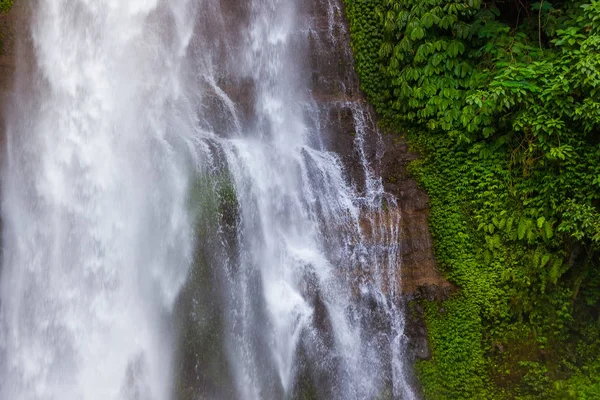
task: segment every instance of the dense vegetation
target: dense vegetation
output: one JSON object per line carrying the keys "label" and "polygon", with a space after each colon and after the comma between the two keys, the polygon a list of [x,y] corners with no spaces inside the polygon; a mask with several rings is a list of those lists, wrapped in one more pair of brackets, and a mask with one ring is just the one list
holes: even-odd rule
{"label": "dense vegetation", "polygon": [[458,0],[346,0],[352,43],[362,87],[387,126],[405,133],[410,144],[421,152],[423,158],[412,165],[412,170],[431,198],[431,224],[439,266],[461,290],[444,304],[426,303],[427,321],[434,358],[416,365],[427,399],[557,398],[596,399],[600,397],[600,1]]}

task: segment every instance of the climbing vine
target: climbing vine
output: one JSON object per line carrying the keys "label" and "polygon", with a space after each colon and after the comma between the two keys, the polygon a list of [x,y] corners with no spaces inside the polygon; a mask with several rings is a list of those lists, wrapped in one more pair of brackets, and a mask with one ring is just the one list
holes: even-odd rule
{"label": "climbing vine", "polygon": [[427,398],[595,398],[599,390],[598,373],[600,338],[600,138],[600,2],[542,1],[346,0],[352,43],[363,90],[382,117],[382,123],[404,132],[410,144],[424,156],[410,167],[431,198],[431,226],[438,262],[449,278],[461,288],[461,292],[445,304],[426,306],[434,358],[417,366]]}

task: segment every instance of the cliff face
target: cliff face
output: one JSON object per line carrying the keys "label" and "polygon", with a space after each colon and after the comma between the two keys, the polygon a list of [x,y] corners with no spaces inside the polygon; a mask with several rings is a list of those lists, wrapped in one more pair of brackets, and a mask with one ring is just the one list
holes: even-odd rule
{"label": "cliff face", "polygon": [[[445,297],[455,288],[437,271],[428,224],[428,198],[426,193],[420,189],[407,171],[408,163],[419,156],[410,152],[405,140],[397,134],[384,133],[380,138],[377,125],[377,117],[360,90],[358,77],[355,71],[353,57],[349,44],[349,33],[342,2],[333,0],[306,0],[306,12],[316,19],[314,37],[311,46],[312,92],[322,111],[324,128],[329,134],[329,147],[342,157],[348,172],[359,188],[361,184],[362,165],[354,143],[357,122],[367,124],[367,158],[374,161],[373,166],[377,175],[383,177],[385,190],[397,198],[397,207],[389,207],[381,220],[388,221],[396,213],[400,214],[402,230],[400,248],[401,254],[398,267],[401,271],[401,290],[408,300],[424,295],[433,298]],[[362,122],[356,114],[361,110],[367,113]]]}
{"label": "cliff face", "polygon": [[[455,288],[437,271],[428,224],[428,198],[426,193],[420,189],[407,171],[407,165],[418,156],[410,152],[405,141],[400,135],[389,133],[380,134],[377,125],[377,117],[361,91],[358,76],[355,70],[343,0],[304,0],[298,10],[311,28],[308,46],[309,57],[303,66],[310,71],[311,94],[319,109],[317,120],[324,137],[325,146],[339,155],[349,176],[359,189],[364,185],[364,173],[361,158],[356,148],[357,123],[366,127],[366,158],[373,161],[372,166],[376,175],[382,176],[385,190],[397,199],[397,206],[386,209],[389,216],[382,216],[382,220],[390,220],[390,216],[400,213],[402,231],[400,247],[401,254],[398,267],[401,271],[399,285],[404,296],[409,300],[423,296],[430,298],[445,297]],[[253,80],[237,76],[235,67],[226,63],[225,52],[235,49],[243,39],[240,35],[247,23],[247,5],[231,0],[221,0],[219,10],[207,9],[203,13],[213,15],[197,26],[197,37],[212,41],[223,54],[222,59],[218,57],[214,60],[222,77],[217,84],[226,93],[240,113],[241,123],[247,126],[252,124],[255,89]],[[221,109],[222,103],[209,93],[215,89],[206,84],[205,108],[211,110],[211,126],[222,126],[224,132],[228,131],[227,111]]]}
{"label": "cliff face", "polygon": [[[355,148],[356,123],[366,124],[366,148],[368,160],[374,160],[373,167],[376,174],[382,177],[385,190],[397,199],[396,205],[388,207],[377,219],[391,225],[399,213],[401,224],[398,264],[400,282],[396,282],[406,303],[423,298],[430,300],[440,300],[448,298],[456,289],[437,269],[428,222],[429,215],[428,196],[417,184],[407,171],[408,164],[419,156],[410,152],[405,139],[398,134],[378,132],[377,116],[361,91],[351,49],[348,28],[342,1],[332,0],[306,0],[306,12],[316,19],[314,37],[311,46],[312,92],[321,109],[322,125],[329,134],[329,148],[340,155],[351,178],[359,188],[364,183],[360,179],[363,174],[361,160]],[[427,331],[422,308],[419,303],[414,303],[407,312],[405,332],[409,341],[410,358],[427,359],[431,356],[427,340]],[[369,223],[365,223],[365,233],[371,236],[370,240],[377,241],[377,236],[368,230]],[[362,119],[356,117],[361,111],[365,114]],[[365,215],[365,220],[373,219],[371,215]]]}

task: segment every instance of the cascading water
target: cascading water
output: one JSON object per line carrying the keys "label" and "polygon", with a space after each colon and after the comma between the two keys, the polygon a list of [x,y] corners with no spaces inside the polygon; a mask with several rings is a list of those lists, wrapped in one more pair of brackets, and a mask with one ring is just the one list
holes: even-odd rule
{"label": "cascading water", "polygon": [[[329,101],[318,101],[311,85],[310,59],[327,53],[310,54],[337,42],[336,32],[347,40],[341,18],[340,2],[257,0],[241,4],[208,1],[198,29],[196,48],[198,62],[199,120],[202,132],[197,147],[203,161],[196,187],[217,194],[210,202],[197,201],[199,224],[195,283],[187,287],[180,302],[186,328],[180,348],[181,370],[180,397],[263,399],[315,397],[333,399],[415,398],[404,369],[404,327],[397,273],[400,215],[383,210],[395,200],[386,194],[367,154],[368,111],[344,94],[344,82],[336,82]],[[355,136],[354,145],[361,167],[359,182],[352,184],[339,157],[326,149],[328,114],[334,107],[351,110],[354,120]],[[321,27],[323,10],[326,14],[326,28]],[[346,45],[343,56],[351,56]],[[329,63],[338,61],[328,54]],[[207,220],[214,227],[206,230]]]}
{"label": "cascading water", "polygon": [[[385,210],[396,201],[384,191],[368,141],[369,112],[346,93],[347,82],[339,81],[329,100],[318,99],[310,60],[346,39],[339,0],[168,0],[39,0],[32,24],[36,71],[33,87],[17,96],[18,110],[8,122],[8,160],[4,176],[4,248],[0,313],[0,399],[290,399],[415,399],[407,380],[404,353],[404,325],[397,273],[401,215]],[[335,123],[330,114],[343,108],[352,114],[360,176],[350,176],[342,158],[328,150],[328,127]],[[351,57],[346,44],[343,57]]]}
{"label": "cascading water", "polygon": [[192,232],[186,214],[189,157],[181,150],[190,124],[178,113],[182,105],[179,73],[194,26],[186,1],[115,0],[43,0],[35,3],[31,25],[36,71],[17,89],[15,110],[7,119],[8,152],[3,183],[4,246],[0,304],[0,398],[7,400],[167,399],[172,389],[172,335],[165,323],[187,274],[192,250]]}

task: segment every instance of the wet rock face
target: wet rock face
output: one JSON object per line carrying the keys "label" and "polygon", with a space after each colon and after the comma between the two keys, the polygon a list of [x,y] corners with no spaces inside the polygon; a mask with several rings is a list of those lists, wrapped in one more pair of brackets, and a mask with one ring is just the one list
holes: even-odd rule
{"label": "wet rock face", "polygon": [[[366,158],[374,161],[374,172],[383,178],[384,190],[398,199],[396,205],[389,204],[380,216],[366,215],[362,224],[367,240],[374,244],[380,239],[371,227],[370,221],[376,220],[384,224],[393,224],[399,213],[401,229],[397,267],[400,273],[395,275],[398,282],[383,282],[389,292],[393,284],[401,294],[406,307],[406,319],[405,334],[408,340],[408,349],[413,359],[430,359],[431,353],[428,345],[424,311],[419,301],[412,301],[423,299],[438,301],[448,298],[456,289],[437,269],[428,223],[429,213],[428,196],[408,173],[407,165],[419,155],[410,152],[406,141],[398,134],[384,134],[380,136],[377,130],[377,117],[359,89],[359,80],[354,68],[353,56],[349,46],[349,34],[342,1],[332,0],[305,0],[307,12],[315,18],[311,40],[310,67],[312,71],[312,94],[321,111],[323,132],[328,135],[327,146],[339,155],[350,177],[360,190],[364,173],[360,158],[356,151],[355,138],[358,121],[366,126]],[[367,116],[360,121],[356,117],[357,110],[366,111]]]}
{"label": "wet rock face", "polygon": [[[353,55],[349,45],[349,33],[342,0],[305,0],[305,9],[312,26],[310,34],[308,67],[311,72],[311,94],[319,107],[321,119],[321,127],[327,148],[340,156],[350,177],[360,189],[363,184],[363,169],[359,155],[356,151],[355,140],[357,128],[356,111],[369,107],[361,92],[358,77],[354,69]],[[376,159],[376,141],[375,120],[369,120],[371,136],[374,140],[368,141],[366,150],[368,159]]]}
{"label": "wet rock face", "polygon": [[384,147],[386,151],[382,158],[381,165],[381,173],[386,191],[395,195],[398,200],[398,206],[402,217],[401,221],[402,231],[400,248],[402,265],[402,293],[409,299],[423,298],[422,294],[426,292],[437,300],[442,300],[449,296],[456,288],[446,280],[438,270],[433,252],[433,244],[428,224],[429,214],[428,196],[417,184],[407,171],[407,165],[419,155],[410,152],[404,138],[390,135],[384,135]]}
{"label": "wet rock face", "polygon": [[[305,0],[307,13],[315,18],[312,25],[310,67],[312,71],[312,93],[321,110],[323,131],[328,137],[329,148],[339,154],[349,175],[360,189],[363,171],[360,159],[355,149],[356,119],[356,110],[366,110],[369,116],[365,119],[367,131],[366,155],[368,160],[375,160],[374,166],[377,174],[383,177],[385,191],[397,198],[397,208],[384,211],[389,214],[400,213],[402,230],[400,248],[401,254],[398,267],[401,271],[399,284],[405,297],[409,299],[420,298],[423,290],[430,292],[439,290],[439,299],[449,295],[454,289],[437,269],[428,224],[429,211],[427,194],[421,189],[407,171],[408,163],[419,156],[410,152],[405,140],[397,134],[382,134],[382,142],[378,144],[377,117],[360,90],[358,77],[354,69],[353,56],[349,46],[349,34],[342,2],[335,0]],[[382,221],[391,220],[384,215]]]}

